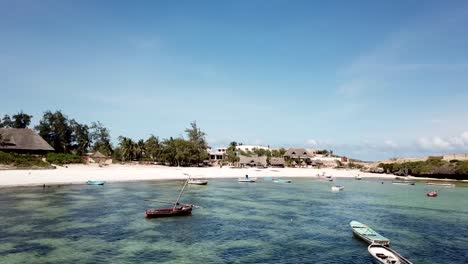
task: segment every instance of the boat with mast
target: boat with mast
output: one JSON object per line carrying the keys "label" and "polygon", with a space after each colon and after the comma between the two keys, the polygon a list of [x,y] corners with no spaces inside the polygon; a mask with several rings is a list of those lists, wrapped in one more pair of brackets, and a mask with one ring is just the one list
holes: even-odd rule
{"label": "boat with mast", "polygon": [[191,215],[192,210],[195,206],[192,204],[184,204],[179,202],[182,195],[184,191],[190,180],[190,174],[188,178],[185,182],[183,186],[176,201],[174,202],[168,202],[164,201],[152,200],[150,201],[154,201],[164,203],[173,204],[173,208],[164,208],[148,210],[145,210],[146,216],[148,218],[158,218],[165,217],[180,216],[184,216]]}

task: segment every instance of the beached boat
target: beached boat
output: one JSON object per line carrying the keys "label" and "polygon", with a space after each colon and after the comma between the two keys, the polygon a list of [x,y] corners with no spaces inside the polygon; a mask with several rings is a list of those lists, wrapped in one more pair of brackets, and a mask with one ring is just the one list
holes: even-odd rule
{"label": "beached boat", "polygon": [[415,185],[416,181],[404,180],[396,180],[392,182],[393,184],[404,185]]}
{"label": "beached boat", "polygon": [[449,183],[440,183],[426,182],[426,185],[433,186],[443,187],[450,188],[455,188],[456,186],[455,184]]}
{"label": "beached boat", "polygon": [[370,244],[377,244],[384,245],[388,246],[390,244],[390,240],[383,236],[378,233],[366,225],[356,221],[351,221],[350,224],[354,234],[358,237]]}
{"label": "beached boat", "polygon": [[331,189],[333,192],[338,192],[344,190],[344,186],[338,185],[334,185],[336,186],[332,186]]}
{"label": "beached boat", "polygon": [[191,205],[182,205],[184,206],[180,206],[173,208],[165,208],[150,210],[145,210],[146,216],[148,218],[173,217],[171,216],[183,216],[190,215],[192,211],[193,206]]}
{"label": "beached boat", "polygon": [[433,190],[435,191],[432,191],[426,194],[428,197],[437,197],[438,195],[437,191]]}
{"label": "beached boat", "polygon": [[188,184],[199,185],[206,185],[208,184],[208,180],[200,180],[193,179],[189,180]]}
{"label": "beached boat", "polygon": [[397,252],[389,247],[377,244],[371,244],[368,248],[368,252],[379,262],[377,263],[390,264],[412,264],[412,262],[411,262],[402,256]]}
{"label": "beached boat", "polygon": [[86,184],[89,185],[104,185],[105,183],[105,181],[87,181]]}
{"label": "beached boat", "polygon": [[279,179],[274,179],[273,182],[276,183],[291,183],[292,181],[291,180]]}

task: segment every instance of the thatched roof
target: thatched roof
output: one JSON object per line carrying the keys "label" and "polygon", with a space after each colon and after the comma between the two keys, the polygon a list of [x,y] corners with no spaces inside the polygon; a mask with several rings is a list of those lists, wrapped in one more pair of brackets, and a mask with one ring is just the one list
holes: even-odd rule
{"label": "thatched roof", "polygon": [[278,157],[271,157],[270,160],[270,164],[273,166],[283,166],[285,165],[285,161],[284,158]]}
{"label": "thatched roof", "polygon": [[2,144],[0,144],[0,150],[26,150],[35,151],[39,150],[44,151],[54,151],[54,148],[48,144],[45,140],[32,130],[28,128],[23,129],[9,128],[0,128],[0,133],[2,140]]}
{"label": "thatched roof", "polygon": [[266,156],[262,156],[258,157],[259,156],[254,155],[250,157],[242,155],[240,155],[239,158],[240,158],[239,163],[245,165],[260,166],[258,165],[265,166],[267,165],[267,158]]}
{"label": "thatched roof", "polygon": [[90,156],[93,158],[108,158],[100,152],[98,151],[97,151]]}
{"label": "thatched roof", "polygon": [[305,149],[303,148],[291,148],[287,150],[287,151],[284,155],[285,157],[296,158],[309,158],[313,156]]}

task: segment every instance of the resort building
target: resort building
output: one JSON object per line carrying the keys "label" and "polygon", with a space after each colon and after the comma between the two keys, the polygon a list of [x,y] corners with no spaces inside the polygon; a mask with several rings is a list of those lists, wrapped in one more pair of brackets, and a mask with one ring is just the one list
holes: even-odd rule
{"label": "resort building", "polygon": [[96,163],[101,165],[106,164],[112,164],[112,159],[98,151],[97,151],[93,153],[87,153],[87,154],[84,158],[85,162],[88,163]]}
{"label": "resort building", "polygon": [[291,165],[297,165],[295,164],[302,165],[309,165],[313,162],[311,160],[313,157],[313,153],[311,153],[305,149],[303,148],[291,148],[287,150],[287,151],[283,156],[285,160],[291,163]]}
{"label": "resort building", "polygon": [[54,148],[50,145],[40,136],[36,132],[31,129],[27,128],[22,129],[12,128],[0,128],[0,151],[7,152],[11,152],[23,154],[43,155],[54,151]]}
{"label": "resort building", "polygon": [[280,157],[271,157],[270,159],[270,163],[271,167],[284,168],[285,166],[285,162],[284,158]]}
{"label": "resort building", "polygon": [[262,146],[258,145],[238,145],[236,148],[236,150],[241,151],[247,152],[248,151],[253,151],[255,149],[260,149],[269,150],[269,147]]}
{"label": "resort building", "polygon": [[258,157],[259,156],[254,155],[250,157],[248,156],[240,155],[239,158],[239,166],[242,167],[260,167],[264,168],[267,167],[267,158],[266,156],[262,156]]}

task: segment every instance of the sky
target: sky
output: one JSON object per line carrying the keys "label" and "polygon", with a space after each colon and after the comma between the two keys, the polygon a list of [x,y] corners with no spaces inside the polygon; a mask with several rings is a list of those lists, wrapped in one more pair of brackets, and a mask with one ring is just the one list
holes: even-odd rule
{"label": "sky", "polygon": [[415,157],[448,153],[468,153],[468,20],[468,1],[301,1],[269,0],[229,1],[136,1],[0,0],[0,115],[13,114],[21,110],[34,116],[33,125],[38,123],[45,110],[59,110],[81,123],[101,122],[110,129],[114,141],[121,135],[135,139],[146,138],[151,134],[161,137],[180,136],[194,119],[206,134],[209,144],[214,147],[225,145],[232,141],[276,147],[302,147],[316,149],[333,149],[336,154],[366,160],[378,160],[396,157]]}

